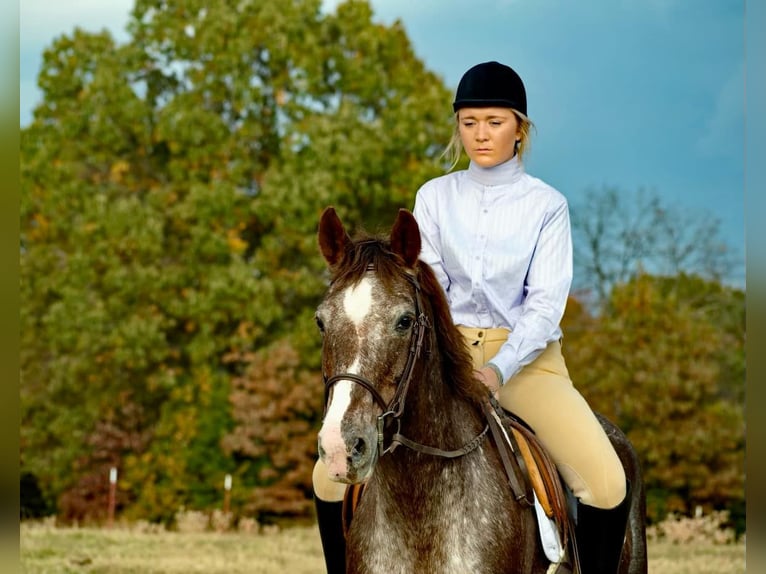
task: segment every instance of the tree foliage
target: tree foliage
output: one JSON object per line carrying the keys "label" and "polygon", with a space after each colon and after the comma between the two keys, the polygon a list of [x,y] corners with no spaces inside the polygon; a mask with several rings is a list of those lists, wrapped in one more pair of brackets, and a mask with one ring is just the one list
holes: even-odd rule
{"label": "tree foliage", "polygon": [[299,516],[309,514],[312,504],[311,474],[316,454],[317,415],[321,412],[323,395],[321,377],[318,371],[301,366],[300,356],[288,340],[280,340],[252,355],[229,356],[228,360],[243,365],[244,373],[234,378],[230,397],[234,425],[230,433],[223,437],[221,445],[226,454],[248,462],[239,466],[239,482],[246,488],[238,490],[243,514],[264,520],[274,515],[287,516]]}
{"label": "tree foliage", "polygon": [[[130,41],[118,46],[108,33],[75,32],[58,38],[46,52],[39,80],[44,99],[22,136],[21,266],[22,270],[22,468],[35,476],[64,519],[98,518],[103,513],[107,468],[120,467],[120,509],[127,515],[168,521],[182,505],[207,506],[217,503],[221,473],[264,463],[262,453],[223,445],[242,422],[236,406],[243,366],[223,359],[232,356],[250,357],[276,340],[288,337],[307,368],[318,363],[317,341],[309,317],[325,284],[314,238],[317,217],[324,205],[335,202],[360,222],[412,202],[416,186],[439,169],[434,150],[449,137],[449,115],[443,111],[448,94],[440,81],[418,61],[401,26],[377,24],[366,1],[340,4],[335,14],[321,14],[318,0],[239,2],[166,2],[137,0],[129,22]],[[305,464],[283,481],[288,489],[307,485]],[[273,475],[251,474],[251,487],[271,487]],[[304,423],[316,422],[320,414],[315,408]]]}
{"label": "tree foliage", "polygon": [[737,512],[744,500],[744,293],[717,283],[683,275],[669,278],[644,275],[612,291],[607,310],[598,318],[590,318],[574,309],[567,322],[569,336],[565,346],[568,364],[578,386],[594,408],[612,419],[626,432],[638,451],[646,478],[650,517],[656,520],[670,512],[691,513],[699,505],[709,509],[728,507]]}

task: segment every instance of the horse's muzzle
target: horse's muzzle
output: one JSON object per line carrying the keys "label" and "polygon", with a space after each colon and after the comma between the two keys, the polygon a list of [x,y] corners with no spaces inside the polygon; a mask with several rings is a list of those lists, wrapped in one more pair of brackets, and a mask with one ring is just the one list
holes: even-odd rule
{"label": "horse's muzzle", "polygon": [[320,431],[318,445],[319,456],[327,468],[330,480],[347,483],[357,483],[367,479],[371,473],[377,457],[377,435],[374,428],[367,432],[351,432],[334,425],[324,425]]}

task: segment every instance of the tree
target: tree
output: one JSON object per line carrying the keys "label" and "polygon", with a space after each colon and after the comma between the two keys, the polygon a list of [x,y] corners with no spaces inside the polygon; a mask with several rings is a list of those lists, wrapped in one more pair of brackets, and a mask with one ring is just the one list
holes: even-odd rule
{"label": "tree", "polygon": [[672,511],[690,514],[697,505],[712,508],[727,508],[739,511],[744,499],[744,296],[742,292],[696,277],[682,275],[669,278],[643,274],[613,290],[608,305],[600,316],[578,321],[585,328],[573,329],[564,346],[570,371],[575,375],[575,381],[591,405],[617,423],[629,436],[640,455],[647,485],[650,518],[657,520]]}
{"label": "tree", "polygon": [[641,272],[664,276],[676,276],[683,273],[697,275],[716,282],[724,279],[737,265],[728,247],[720,236],[720,221],[705,213],[691,213],[666,205],[657,193],[640,190],[636,193],[625,193],[614,187],[605,187],[599,190],[588,189],[583,202],[572,206],[572,222],[575,253],[575,288],[593,304],[598,305],[606,301],[613,287],[626,282]]}
{"label": "tree", "polygon": [[[437,155],[451,130],[447,89],[418,61],[400,24],[375,24],[368,2],[352,0],[339,5],[335,14],[321,14],[319,0],[224,2],[137,0],[129,22],[130,41],[118,46],[108,33],[75,32],[58,38],[46,52],[39,82],[44,98],[21,137],[22,469],[33,477],[64,519],[99,519],[106,471],[112,464],[120,469],[120,506],[126,516],[169,521],[183,504],[203,508],[216,504],[223,473],[247,475],[250,486],[268,488],[281,483],[295,497],[294,484],[307,484],[306,461],[298,465],[301,475],[274,462],[272,444],[269,455],[223,441],[243,425],[239,382],[249,372],[264,372],[262,350],[277,340],[289,340],[298,357],[285,358],[296,373],[310,372],[319,362],[318,343],[311,317],[326,283],[314,236],[319,213],[330,202],[355,221],[387,221],[399,206],[411,207],[418,185],[441,169]],[[247,387],[256,402],[273,395],[273,383]],[[320,417],[316,409],[293,422],[300,426]],[[245,469],[272,463],[272,473],[250,473]],[[298,504],[294,499],[283,507],[292,513]],[[268,372],[274,381],[287,374]]]}
{"label": "tree", "polygon": [[233,356],[228,359],[246,366],[243,374],[233,380],[231,398],[234,427],[222,440],[223,450],[241,462],[237,469],[239,480],[246,488],[240,495],[242,513],[266,519],[271,516],[300,516],[310,513],[312,496],[311,475],[316,455],[316,421],[321,414],[323,393],[321,375],[318,370],[309,370],[302,367],[299,354],[289,341],[281,340],[253,355]]}

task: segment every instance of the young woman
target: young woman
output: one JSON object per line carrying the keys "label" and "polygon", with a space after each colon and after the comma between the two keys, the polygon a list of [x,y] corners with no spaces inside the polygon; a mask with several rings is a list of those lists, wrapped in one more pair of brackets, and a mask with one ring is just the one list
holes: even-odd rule
{"label": "young woman", "polygon": [[457,126],[448,150],[455,166],[463,149],[471,160],[467,170],[453,172],[425,183],[417,193],[414,211],[422,236],[421,259],[432,267],[446,293],[453,316],[471,351],[477,376],[497,397],[502,406],[520,416],[531,426],[552,455],[561,474],[578,499],[576,531],[584,574],[616,573],[619,561],[629,506],[624,469],[592,410],[570,380],[561,349],[561,323],[572,278],[572,245],[567,200],[557,190],[525,172],[522,159],[529,145],[530,128],[524,84],[514,69],[494,61],[476,65],[463,74],[453,105]]}

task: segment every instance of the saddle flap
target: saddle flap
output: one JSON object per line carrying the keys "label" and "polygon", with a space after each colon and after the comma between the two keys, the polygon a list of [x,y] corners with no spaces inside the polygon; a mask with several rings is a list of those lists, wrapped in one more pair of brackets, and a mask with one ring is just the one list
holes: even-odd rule
{"label": "saddle flap", "polygon": [[566,496],[560,476],[550,455],[533,432],[514,417],[510,416],[504,418],[517,442],[520,453],[525,460],[529,479],[539,501],[547,516],[552,519],[559,527],[564,545],[566,545],[569,538],[569,517]]}

